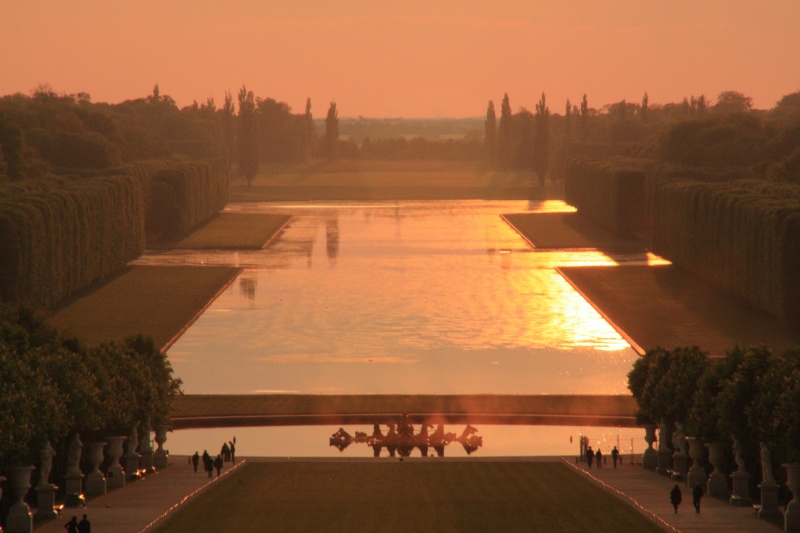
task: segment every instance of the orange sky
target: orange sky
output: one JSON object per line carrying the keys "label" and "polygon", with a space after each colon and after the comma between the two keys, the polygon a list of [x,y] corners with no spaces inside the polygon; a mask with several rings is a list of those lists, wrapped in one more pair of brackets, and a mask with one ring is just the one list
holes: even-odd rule
{"label": "orange sky", "polygon": [[181,106],[213,96],[219,105],[226,89],[235,93],[243,83],[259,97],[285,101],[299,113],[310,96],[315,117],[324,116],[330,100],[336,100],[340,116],[390,117],[460,117],[484,115],[489,98],[498,106],[506,91],[515,110],[522,106],[532,109],[543,91],[552,111],[562,113],[566,97],[576,104],[585,92],[592,107],[623,100],[639,102],[646,90],[652,103],[680,102],[684,96],[704,94],[713,100],[722,90],[736,90],[753,97],[756,108],[771,108],[781,96],[800,90],[800,0],[605,0],[601,1],[557,0],[409,0],[389,2],[370,0],[132,0],[1,0],[0,9],[0,95],[27,92],[44,82],[60,93],[88,92],[94,101],[115,102],[149,95],[155,82]]}

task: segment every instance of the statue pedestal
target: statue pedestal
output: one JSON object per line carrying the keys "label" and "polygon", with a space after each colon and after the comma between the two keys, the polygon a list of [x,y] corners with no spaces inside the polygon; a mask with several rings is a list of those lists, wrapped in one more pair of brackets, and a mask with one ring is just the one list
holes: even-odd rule
{"label": "statue pedestal", "polygon": [[101,472],[90,472],[86,477],[85,493],[89,496],[102,496],[106,494],[107,485],[106,484],[106,479]]}
{"label": "statue pedestal", "polygon": [[114,436],[105,438],[109,445],[107,451],[110,461],[106,476],[106,485],[107,489],[123,488],[125,485],[125,472],[120,464],[120,459],[123,454],[123,443],[126,437],[122,436]]}
{"label": "statue pedestal", "polygon": [[655,470],[658,465],[658,454],[653,448],[649,448],[644,451],[643,457],[643,467],[650,470]]}
{"label": "statue pedestal", "polygon": [[749,481],[751,476],[747,472],[737,471],[732,474],[733,488],[730,500],[730,504],[738,506],[748,506],[752,504],[752,499],[749,492]]}
{"label": "statue pedestal", "polygon": [[770,519],[775,519],[780,518],[782,514],[778,506],[778,498],[779,484],[772,482],[765,482],[759,485],[761,493],[761,507],[758,513],[759,518]]}
{"label": "statue pedestal", "polygon": [[684,453],[683,453],[673,455],[673,473],[672,478],[673,480],[686,479],[687,474],[688,470],[688,456]]}
{"label": "statue pedestal", "polygon": [[149,474],[154,472],[155,470],[153,462],[153,455],[154,455],[152,451],[142,451],[140,454],[140,469],[144,471],[144,473]]}
{"label": "statue pedestal", "polygon": [[705,451],[703,444],[697,437],[686,437],[686,439],[689,443],[689,455],[692,460],[692,464],[686,476],[688,486],[693,488],[698,484],[705,487],[707,480],[705,469],[701,465]]}
{"label": "statue pedestal", "polygon": [[65,505],[68,507],[74,507],[85,506],[85,498],[82,489],[82,481],[84,477],[80,472],[73,472],[66,475],[65,500]]}
{"label": "statue pedestal", "polygon": [[125,466],[125,471],[128,479],[138,479],[142,476],[139,470],[140,466],[140,457],[138,453],[129,453],[124,456]]}
{"label": "statue pedestal", "polygon": [[35,515],[36,520],[47,520],[57,518],[58,514],[54,509],[55,505],[55,493],[57,489],[56,485],[46,484],[40,484],[36,486],[37,498],[37,509]]}
{"label": "statue pedestal", "polygon": [[785,531],[800,531],[800,500],[798,500],[798,492],[800,489],[800,463],[785,463],[783,465],[787,472],[787,486],[792,495],[792,499],[786,507],[784,514],[784,527]]}
{"label": "statue pedestal", "polygon": [[27,504],[23,499],[30,487],[30,482],[31,474],[34,469],[34,466],[24,466],[22,467],[13,467],[8,470],[8,486],[11,490],[12,496],[15,501],[8,510],[6,518],[6,533],[29,533],[33,531],[33,517]]}
{"label": "statue pedestal", "polygon": [[667,475],[672,468],[671,461],[671,454],[672,452],[668,449],[659,449],[657,453],[658,461],[658,465],[656,469],[656,473],[660,474]]}

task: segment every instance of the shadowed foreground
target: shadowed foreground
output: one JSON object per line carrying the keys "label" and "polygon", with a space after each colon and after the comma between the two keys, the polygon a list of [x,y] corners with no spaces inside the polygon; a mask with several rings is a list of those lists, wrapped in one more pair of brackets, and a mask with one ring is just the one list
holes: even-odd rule
{"label": "shadowed foreground", "polygon": [[505,461],[420,461],[398,462],[264,462],[247,464],[235,475],[223,480],[212,489],[191,501],[159,530],[165,532],[205,531],[353,531],[440,531],[479,532],[496,531],[589,532],[630,531],[661,531],[633,509],[561,464]]}

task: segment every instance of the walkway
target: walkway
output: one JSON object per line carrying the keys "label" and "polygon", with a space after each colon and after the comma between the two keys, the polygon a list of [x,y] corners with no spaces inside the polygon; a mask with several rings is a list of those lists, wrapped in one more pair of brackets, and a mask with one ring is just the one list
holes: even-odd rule
{"label": "walkway", "polygon": [[[609,464],[588,470],[585,463],[576,464],[573,457],[563,461],[644,513],[654,518],[666,531],[688,533],[724,532],[729,533],[777,533],[783,529],[756,517],[751,507],[735,507],[721,500],[705,496],[702,501],[701,513],[697,514],[692,507],[690,489],[680,482],[684,497],[677,516],[669,503],[669,492],[675,483],[669,479],[644,469],[639,465],[624,464],[615,469]],[[86,508],[66,509],[59,518],[36,529],[36,533],[60,533],[64,531],[64,524],[74,515],[79,517],[86,512],[95,531],[113,531],[117,533],[140,533],[152,531],[153,526],[191,497],[216,483],[216,478],[209,480],[203,472],[194,473],[186,457],[175,457],[169,468],[160,471],[142,480],[128,484],[125,488],[91,500]],[[527,461],[558,460],[553,458],[521,457],[517,458],[487,458],[474,460],[511,461]],[[223,478],[246,462],[240,459],[235,467],[223,470]]]}
{"label": "walkway", "polygon": [[204,490],[237,469],[247,461],[241,460],[232,468],[228,462],[220,477],[208,478],[201,468],[196,474],[187,457],[172,457],[170,466],[133,483],[128,483],[125,488],[110,491],[107,495],[91,499],[85,508],[64,509],[61,517],[35,529],[36,533],[63,533],[65,524],[75,515],[80,520],[85,513],[92,524],[92,530],[100,532],[133,533],[148,531],[170,511],[178,507],[192,496]]}
{"label": "walkway", "polygon": [[701,533],[719,531],[729,533],[776,533],[784,529],[755,516],[752,507],[736,507],[722,500],[706,496],[701,499],[701,513],[695,513],[692,503],[691,489],[683,482],[678,482],[683,498],[676,515],[669,501],[669,493],[676,483],[667,477],[644,469],[640,464],[631,465],[627,461],[616,469],[609,463],[600,468],[587,469],[586,463],[575,464],[574,458],[567,463],[642,511],[646,515],[656,520],[667,531],[676,531],[684,533]]}

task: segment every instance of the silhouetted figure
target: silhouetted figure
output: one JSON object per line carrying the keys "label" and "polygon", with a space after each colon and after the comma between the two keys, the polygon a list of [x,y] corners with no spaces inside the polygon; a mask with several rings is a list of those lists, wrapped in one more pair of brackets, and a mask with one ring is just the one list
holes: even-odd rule
{"label": "silhouetted figure", "polygon": [[614,468],[618,467],[617,466],[617,462],[619,458],[619,452],[615,446],[612,450],[611,454]]}
{"label": "silhouetted figure", "polygon": [[697,483],[693,490],[693,503],[696,513],[700,513],[700,501],[703,496],[704,492],[700,484],[701,483]]}
{"label": "silhouetted figure", "polygon": [[68,533],[79,533],[78,526],[78,521],[77,516],[73,516],[69,522],[64,526]]}
{"label": "silhouetted figure", "polygon": [[89,520],[88,519],[86,514],[84,514],[82,519],[78,524],[78,532],[81,533],[91,533],[91,525]]}
{"label": "silhouetted figure", "polygon": [[200,458],[199,453],[196,451],[194,455],[191,457],[191,461],[194,468],[194,472],[197,472]]}
{"label": "silhouetted figure", "polygon": [[235,445],[233,441],[229,441],[229,445],[231,461],[234,465],[236,461],[235,458]]}
{"label": "silhouetted figure", "polygon": [[219,477],[220,476],[221,470],[223,466],[223,460],[221,455],[218,455],[214,461],[213,460],[213,465],[215,469],[216,467],[217,477]]}
{"label": "silhouetted figure", "polygon": [[222,448],[221,446],[220,456],[222,457],[223,461],[230,461],[230,450],[227,443],[223,443]]}
{"label": "silhouetted figure", "polygon": [[676,515],[678,511],[678,507],[682,500],[682,496],[681,491],[678,485],[676,484],[670,493],[670,501],[674,509]]}
{"label": "silhouetted figure", "polygon": [[591,469],[594,458],[594,452],[591,447],[591,446],[587,447],[587,448],[585,453],[588,466],[589,469],[590,467]]}
{"label": "silhouetted figure", "polygon": [[204,469],[210,479],[213,475],[213,461],[207,451],[205,449],[202,458]]}
{"label": "silhouetted figure", "polygon": [[600,449],[598,449],[595,455],[597,467],[599,468],[603,465],[602,464],[603,455]]}

